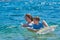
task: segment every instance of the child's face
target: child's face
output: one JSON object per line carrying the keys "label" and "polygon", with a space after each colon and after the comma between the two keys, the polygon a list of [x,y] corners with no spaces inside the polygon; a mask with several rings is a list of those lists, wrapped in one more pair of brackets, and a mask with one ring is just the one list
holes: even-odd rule
{"label": "child's face", "polygon": [[32,22],[30,21],[32,20],[27,17],[25,18],[27,22]]}
{"label": "child's face", "polygon": [[39,22],[39,21],[34,19],[34,24],[38,24]]}

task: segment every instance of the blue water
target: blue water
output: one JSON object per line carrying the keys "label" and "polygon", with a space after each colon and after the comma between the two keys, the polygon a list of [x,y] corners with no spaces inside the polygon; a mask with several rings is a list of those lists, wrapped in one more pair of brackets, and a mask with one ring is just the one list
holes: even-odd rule
{"label": "blue water", "polygon": [[[0,0],[0,40],[60,40],[60,0]],[[34,16],[38,16],[42,19],[41,20],[43,19],[47,21],[46,22],[50,25],[58,25],[58,26],[55,31],[48,34],[43,35],[39,35],[29,31],[25,28],[21,28],[23,27],[19,24],[21,23],[25,23],[26,22],[24,18],[24,16],[27,12],[28,13],[32,15],[34,18]]]}

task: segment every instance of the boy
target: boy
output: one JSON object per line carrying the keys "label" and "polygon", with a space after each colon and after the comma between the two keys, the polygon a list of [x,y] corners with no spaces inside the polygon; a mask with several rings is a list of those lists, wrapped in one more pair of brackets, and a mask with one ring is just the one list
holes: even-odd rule
{"label": "boy", "polygon": [[40,29],[45,27],[43,27],[43,23],[39,23],[40,19],[38,16],[36,17],[35,17],[33,21],[34,21],[33,28],[33,29],[40,30]]}

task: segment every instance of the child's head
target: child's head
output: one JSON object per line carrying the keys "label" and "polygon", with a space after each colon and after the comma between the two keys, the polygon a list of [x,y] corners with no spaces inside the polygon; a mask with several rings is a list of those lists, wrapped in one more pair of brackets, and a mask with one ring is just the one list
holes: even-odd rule
{"label": "child's head", "polygon": [[26,21],[29,22],[33,21],[33,17],[29,14],[26,14],[25,17]]}
{"label": "child's head", "polygon": [[38,24],[40,20],[41,19],[37,16],[38,17],[34,17],[34,24]]}

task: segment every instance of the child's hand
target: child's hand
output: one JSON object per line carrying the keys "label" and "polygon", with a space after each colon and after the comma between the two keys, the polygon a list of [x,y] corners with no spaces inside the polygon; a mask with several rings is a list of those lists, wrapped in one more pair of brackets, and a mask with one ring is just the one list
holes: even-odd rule
{"label": "child's hand", "polygon": [[29,27],[28,26],[27,24],[25,24],[21,26],[25,27]]}

